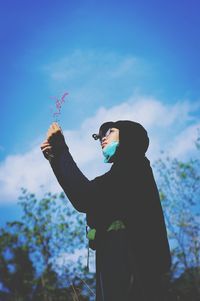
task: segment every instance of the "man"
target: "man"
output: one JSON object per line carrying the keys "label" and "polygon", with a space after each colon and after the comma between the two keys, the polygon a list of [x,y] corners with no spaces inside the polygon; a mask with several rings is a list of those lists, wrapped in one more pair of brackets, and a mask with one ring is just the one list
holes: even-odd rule
{"label": "man", "polygon": [[91,241],[90,246],[96,250],[96,301],[162,301],[162,288],[161,283],[162,275],[169,271],[171,263],[171,258],[164,219],[157,188],[149,161],[145,155],[149,145],[149,140],[146,130],[138,123],[126,120],[121,120],[116,122],[107,122],[101,125],[98,134],[94,134],[93,139],[100,140],[105,163],[113,163],[108,172],[90,181],[86,178],[77,166],[70,153],[61,130],[57,123],[53,123],[48,130],[47,139],[41,146],[45,158],[51,157],[50,164],[57,179],[70,201],[78,211],[86,213],[87,223],[92,230],[92,236],[88,235]]}

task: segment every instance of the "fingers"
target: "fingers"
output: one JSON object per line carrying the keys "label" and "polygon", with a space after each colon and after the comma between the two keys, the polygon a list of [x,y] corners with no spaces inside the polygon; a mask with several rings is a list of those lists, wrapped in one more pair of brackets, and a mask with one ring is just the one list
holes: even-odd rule
{"label": "fingers", "polygon": [[47,140],[45,141],[41,144],[40,148],[43,149],[46,147],[51,147],[51,146]]}
{"label": "fingers", "polygon": [[53,122],[50,127],[51,128],[55,130],[57,130],[61,131],[61,129],[58,123],[54,122]]}
{"label": "fingers", "polygon": [[58,133],[62,133],[62,131],[59,125],[55,122],[51,124],[48,130],[47,135],[47,141],[49,141],[54,134]]}
{"label": "fingers", "polygon": [[46,143],[44,142],[40,147],[42,151],[45,158],[49,160],[49,159],[52,155],[52,147],[48,144],[50,143]]}
{"label": "fingers", "polygon": [[52,122],[52,125],[54,129],[62,132],[63,133],[61,128],[58,123],[54,122],[53,124]]}
{"label": "fingers", "polygon": [[50,154],[52,153],[52,147],[49,143],[48,141],[44,141],[40,147],[45,157],[47,158],[49,155]]}
{"label": "fingers", "polygon": [[41,147],[41,150],[44,152],[48,150],[52,150],[52,147],[50,146],[45,146]]}
{"label": "fingers", "polygon": [[46,139],[40,146],[41,149],[45,158],[49,160],[49,158],[54,156],[53,152],[58,151],[59,147],[62,146],[65,141],[64,138],[64,134],[63,136],[62,130],[58,124],[58,123],[55,122],[50,125],[50,126],[47,133],[47,137]]}

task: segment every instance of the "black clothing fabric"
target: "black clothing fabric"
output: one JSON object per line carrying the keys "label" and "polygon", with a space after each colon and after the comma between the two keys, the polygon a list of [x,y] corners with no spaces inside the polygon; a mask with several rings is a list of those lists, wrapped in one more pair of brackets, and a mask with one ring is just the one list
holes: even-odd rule
{"label": "black clothing fabric", "polygon": [[96,301],[160,301],[164,301],[164,292],[161,280],[161,277],[153,275],[155,274],[151,270],[151,277],[147,279],[139,277],[136,269],[135,271],[136,264],[133,252],[131,250],[129,244],[129,239],[126,230],[121,230],[108,232],[101,244],[96,251]]}
{"label": "black clothing fabric", "polygon": [[[73,159],[65,142],[61,143],[59,149],[55,149],[56,154],[51,162],[51,166],[58,181],[69,199],[73,205],[78,211],[86,213],[87,223],[90,227],[97,229],[95,242],[98,258],[102,257],[102,245],[106,244],[106,237],[108,237],[106,230],[111,223],[115,220],[122,220],[126,227],[127,238],[130,252],[134,260],[134,276],[137,282],[143,285],[143,289],[148,291],[148,283],[150,283],[150,279],[158,279],[161,275],[169,270],[171,263],[171,259],[164,218],[157,188],[150,163],[145,154],[149,144],[149,139],[146,131],[140,124],[130,121],[120,121],[112,123],[112,127],[119,128],[119,147],[112,160],[113,164],[110,170],[106,173],[90,181],[83,174],[77,166]],[[99,288],[99,280],[98,267],[101,265],[97,259],[97,286]],[[114,253],[119,251],[117,247],[111,249]],[[103,299],[97,296],[97,301],[103,301]],[[112,301],[112,299],[105,299],[107,301]],[[104,124],[104,129],[106,128],[106,124]],[[123,263],[124,257],[121,259]],[[104,252],[106,255],[106,248]]]}
{"label": "black clothing fabric", "polygon": [[133,270],[131,264],[131,260],[128,247],[126,234],[125,230],[121,230],[117,231],[111,231],[107,233],[103,242],[99,247],[96,252],[96,297],[97,295],[96,301],[111,300],[119,301],[126,300],[131,300],[131,293],[137,293],[137,297],[139,298],[139,293],[141,293],[136,285]]}

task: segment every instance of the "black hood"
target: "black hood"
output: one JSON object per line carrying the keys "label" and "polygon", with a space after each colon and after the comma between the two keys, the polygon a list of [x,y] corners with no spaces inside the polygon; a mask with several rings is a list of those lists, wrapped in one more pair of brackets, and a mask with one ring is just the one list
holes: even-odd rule
{"label": "black hood", "polygon": [[122,162],[133,160],[137,160],[144,157],[149,145],[149,138],[147,132],[144,127],[140,124],[136,122],[127,120],[118,120],[120,121],[112,122],[113,121],[106,122],[102,124],[99,130],[99,135],[101,135],[105,133],[109,128],[113,127],[119,129],[119,147],[113,160],[115,162],[121,161]]}

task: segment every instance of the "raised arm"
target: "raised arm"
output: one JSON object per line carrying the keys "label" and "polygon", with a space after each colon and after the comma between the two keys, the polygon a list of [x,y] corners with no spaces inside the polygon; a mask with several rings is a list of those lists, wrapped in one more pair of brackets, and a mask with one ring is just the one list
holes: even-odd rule
{"label": "raised arm", "polygon": [[57,179],[60,185],[71,202],[72,204],[78,211],[86,213],[94,200],[95,200],[95,187],[94,180],[92,181],[88,180],[78,167],[70,154],[69,149],[66,143],[61,129],[57,123],[53,123],[48,130],[47,139],[41,146],[45,158],[49,159],[50,164]]}

